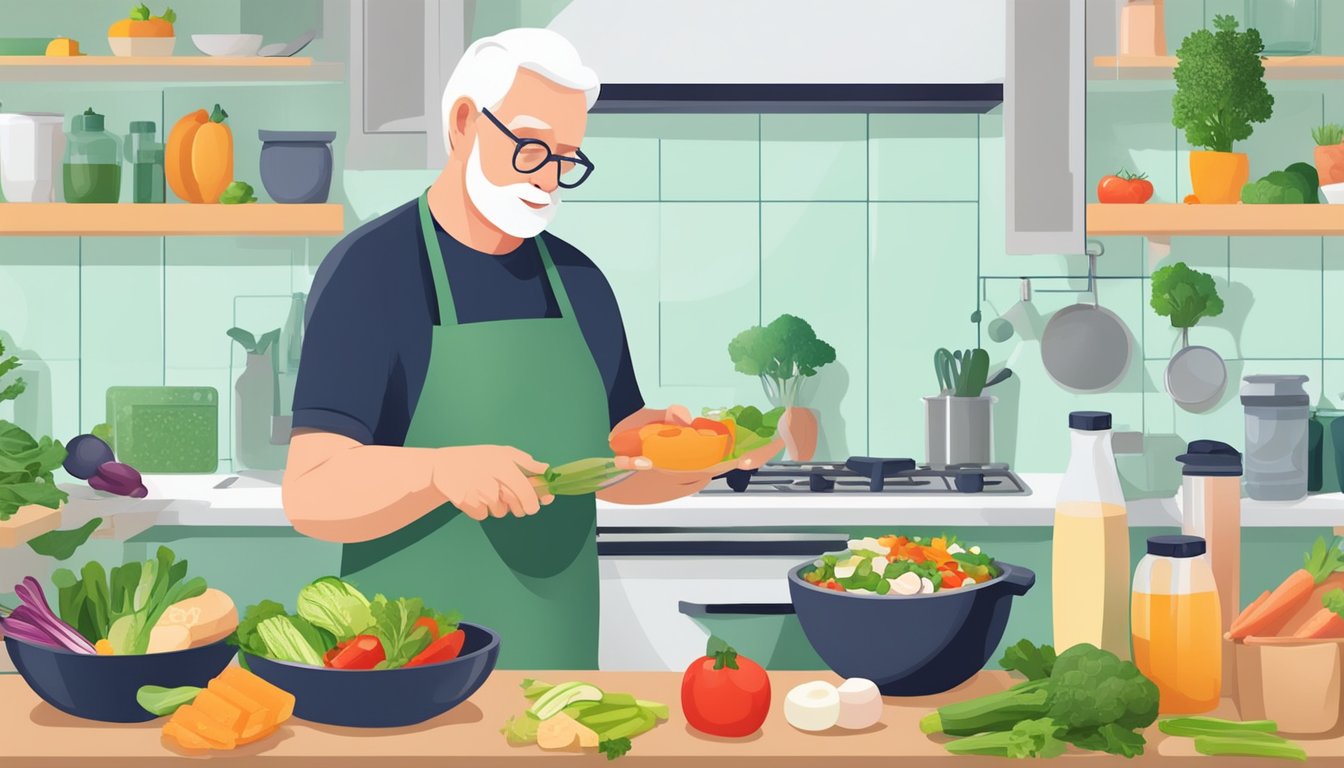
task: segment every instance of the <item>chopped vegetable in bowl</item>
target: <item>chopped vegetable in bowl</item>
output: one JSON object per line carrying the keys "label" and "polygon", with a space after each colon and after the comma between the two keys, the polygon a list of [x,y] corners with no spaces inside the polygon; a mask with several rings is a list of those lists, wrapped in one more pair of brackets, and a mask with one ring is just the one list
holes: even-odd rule
{"label": "chopped vegetable in bowl", "polygon": [[963,547],[954,536],[946,535],[925,540],[921,537],[887,536],[849,540],[847,550],[824,555],[814,563],[813,569],[802,574],[803,580],[817,588],[850,593],[901,596],[936,593],[971,586],[991,580],[1001,574],[1001,569],[977,546]]}

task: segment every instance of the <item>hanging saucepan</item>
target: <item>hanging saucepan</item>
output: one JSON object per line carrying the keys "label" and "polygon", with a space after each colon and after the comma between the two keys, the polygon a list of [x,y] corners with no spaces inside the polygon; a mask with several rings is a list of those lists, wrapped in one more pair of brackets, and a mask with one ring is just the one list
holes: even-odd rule
{"label": "hanging saucepan", "polygon": [[1188,329],[1182,329],[1183,347],[1171,359],[1166,369],[1164,378],[1166,390],[1177,405],[1188,412],[1201,413],[1209,410],[1221,400],[1225,393],[1228,381],[1226,364],[1217,352],[1209,347],[1188,345]]}
{"label": "hanging saucepan", "polygon": [[1086,393],[1104,392],[1116,386],[1126,374],[1132,357],[1133,340],[1126,326],[1113,312],[1098,305],[1095,260],[1101,251],[1088,251],[1089,261],[1088,291],[1092,293],[1092,302],[1074,304],[1055,313],[1046,325],[1041,338],[1041,353],[1046,372],[1059,386],[1075,392]]}

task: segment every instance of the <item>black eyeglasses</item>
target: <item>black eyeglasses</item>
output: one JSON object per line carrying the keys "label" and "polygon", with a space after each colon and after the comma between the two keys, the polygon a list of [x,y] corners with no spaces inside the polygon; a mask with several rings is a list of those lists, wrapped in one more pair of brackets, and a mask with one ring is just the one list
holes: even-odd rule
{"label": "black eyeglasses", "polygon": [[557,165],[557,182],[560,187],[570,189],[577,187],[583,183],[593,171],[595,167],[582,151],[576,148],[576,157],[556,155],[546,143],[538,139],[517,137],[487,108],[481,111],[497,128],[516,143],[512,161],[514,167],[519,173],[528,174],[537,172],[553,160]]}

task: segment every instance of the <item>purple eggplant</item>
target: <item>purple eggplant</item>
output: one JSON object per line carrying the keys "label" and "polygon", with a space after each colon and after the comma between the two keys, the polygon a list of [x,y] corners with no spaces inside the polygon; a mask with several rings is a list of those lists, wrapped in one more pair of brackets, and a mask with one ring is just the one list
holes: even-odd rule
{"label": "purple eggplant", "polygon": [[63,464],[64,469],[73,476],[80,479],[87,480],[95,475],[101,465],[115,460],[112,449],[102,439],[90,434],[83,434],[71,439],[66,446],[67,456]]}
{"label": "purple eggplant", "polygon": [[97,473],[88,479],[89,486],[97,490],[112,493],[119,495],[137,497],[136,493],[143,487],[142,478],[139,472],[128,465],[117,462],[106,462],[98,467]]}
{"label": "purple eggplant", "polygon": [[143,498],[147,497],[148,491],[147,487],[142,484],[128,494],[132,498]]}

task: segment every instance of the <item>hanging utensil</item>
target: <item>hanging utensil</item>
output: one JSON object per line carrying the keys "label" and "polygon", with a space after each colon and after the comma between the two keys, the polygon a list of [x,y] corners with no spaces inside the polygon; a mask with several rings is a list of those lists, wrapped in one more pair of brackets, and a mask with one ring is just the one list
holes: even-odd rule
{"label": "hanging utensil", "polygon": [[1182,329],[1183,347],[1170,360],[1164,374],[1165,388],[1176,404],[1187,412],[1200,413],[1207,411],[1220,402],[1226,391],[1228,376],[1225,362],[1217,352],[1210,348],[1202,346],[1192,346],[1188,344],[1188,329]]}
{"label": "hanging utensil", "polygon": [[[1095,243],[1095,248],[1087,251],[1089,263],[1087,292],[1092,293],[1092,302],[1074,304],[1055,313],[1046,325],[1040,341],[1043,363],[1049,377],[1063,388],[1080,393],[1104,392],[1113,388],[1124,378],[1132,358],[1133,340],[1127,328],[1117,315],[1099,305],[1096,260],[1104,251],[1100,243]],[[1041,291],[1037,293],[1062,292],[1058,291]]]}

